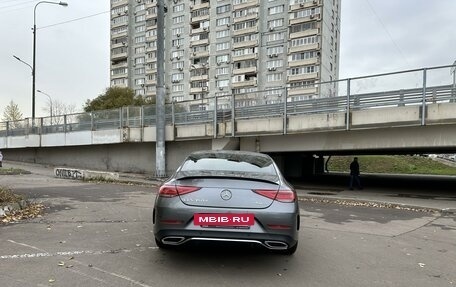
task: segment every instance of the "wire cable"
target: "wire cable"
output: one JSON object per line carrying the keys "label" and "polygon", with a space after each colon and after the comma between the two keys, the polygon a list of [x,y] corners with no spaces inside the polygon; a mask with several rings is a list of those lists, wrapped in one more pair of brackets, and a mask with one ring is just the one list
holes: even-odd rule
{"label": "wire cable", "polygon": [[82,17],[69,20],[62,22],[57,23],[45,26],[39,27],[38,26],[37,30],[42,29],[48,28],[56,26],[65,24],[82,20],[93,17],[105,14],[111,12],[109,11],[103,11],[105,12],[100,12],[95,14],[89,15]]}

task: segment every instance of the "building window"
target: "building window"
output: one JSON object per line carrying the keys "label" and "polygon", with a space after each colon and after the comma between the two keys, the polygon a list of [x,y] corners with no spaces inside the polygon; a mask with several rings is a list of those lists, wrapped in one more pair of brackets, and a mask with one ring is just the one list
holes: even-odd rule
{"label": "building window", "polygon": [[128,19],[128,16],[124,15],[123,16],[117,17],[112,19],[112,23],[113,25],[117,25],[127,23]]}
{"label": "building window", "polygon": [[141,68],[137,68],[134,70],[134,74],[137,75],[141,75],[145,74],[145,68],[143,67],[139,67]]}
{"label": "building window", "polygon": [[139,12],[140,11],[145,10],[145,4],[140,4],[135,7],[135,12]]}
{"label": "building window", "polygon": [[175,47],[179,47],[183,45],[184,40],[181,38],[177,39],[172,40],[172,46]]}
{"label": "building window", "polygon": [[145,42],[145,36],[137,36],[139,37],[135,37],[135,42],[136,44]]}
{"label": "building window", "polygon": [[272,73],[267,75],[267,80],[268,82],[275,81],[281,81],[283,78],[283,74],[281,73]]}
{"label": "building window", "polygon": [[291,54],[288,58],[289,61],[296,61],[309,59],[316,58],[318,55],[319,54],[315,51],[311,51],[307,52],[303,52],[295,53]]}
{"label": "building window", "polygon": [[268,15],[272,15],[276,14],[283,13],[284,9],[284,5],[278,5],[280,6],[276,6],[268,8]]}
{"label": "building window", "polygon": [[275,32],[277,33],[272,33],[268,34],[268,37],[267,38],[269,42],[273,41],[277,41],[284,40],[285,38],[285,33],[283,32]]}
{"label": "building window", "polygon": [[306,37],[294,39],[291,42],[291,47],[295,47],[305,45],[309,45],[313,44],[318,43],[318,36],[308,36],[310,37]]}
{"label": "building window", "polygon": [[257,23],[257,20],[250,20],[245,22],[237,23],[235,24],[233,29],[236,31],[237,30],[247,29],[249,28],[256,27]]}
{"label": "building window", "polygon": [[216,83],[216,87],[228,87],[229,85],[229,80],[217,80]]}
{"label": "building window", "polygon": [[226,50],[230,48],[230,43],[228,42],[224,42],[220,43],[217,43],[216,46],[216,51]]}
{"label": "building window", "polygon": [[317,22],[310,22],[306,23],[302,23],[291,26],[290,31],[290,33],[294,33],[301,32],[312,29],[317,29]]}
{"label": "building window", "polygon": [[216,37],[217,39],[225,37],[228,37],[230,33],[229,34],[229,30],[220,30],[222,31],[217,31],[216,33]]}
{"label": "building window", "polygon": [[180,27],[172,29],[172,34],[173,36],[177,36],[178,34],[181,35],[183,31],[183,27]]}
{"label": "building window", "polygon": [[144,46],[140,46],[140,47],[135,48],[135,54],[140,54],[145,52],[145,48]]}
{"label": "building window", "polygon": [[230,24],[230,17],[225,17],[223,18],[217,19],[216,21],[216,25],[219,26]]}
{"label": "building window", "polygon": [[304,66],[302,67],[298,67],[289,69],[288,71],[288,75],[297,75],[314,73],[318,72],[318,67],[316,66]]}
{"label": "building window", "polygon": [[173,6],[173,11],[174,13],[178,12],[182,12],[184,9],[184,4],[180,4]]}
{"label": "building window", "polygon": [[173,61],[172,64],[172,68],[175,69],[180,69],[184,68],[184,62],[182,61]]}
{"label": "building window", "polygon": [[184,20],[184,15],[180,15],[182,16],[173,17],[173,24],[178,24],[183,22]]}
{"label": "building window", "polygon": [[223,67],[221,68],[217,68],[216,70],[216,74],[217,76],[224,75],[228,75],[230,71],[228,67]]}
{"label": "building window", "polygon": [[173,101],[175,102],[179,102],[184,101],[184,96],[182,95],[178,96],[173,96]]}
{"label": "building window", "polygon": [[180,84],[176,85],[172,85],[172,91],[175,92],[182,92],[184,90],[184,86],[183,84]]}
{"label": "building window", "polygon": [[230,11],[231,10],[230,7],[232,5],[228,4],[225,4],[227,5],[220,6],[216,8],[216,13],[219,14],[225,13]]}
{"label": "building window", "polygon": [[171,77],[171,81],[174,82],[178,82],[184,78],[184,74],[182,73],[174,73],[176,74],[172,74]]}
{"label": "building window", "polygon": [[320,13],[320,9],[319,7],[317,8],[312,8],[298,11],[290,14],[290,19],[296,19],[306,17],[313,15],[319,14]]}
{"label": "building window", "polygon": [[282,27],[284,24],[284,19],[282,18],[278,19],[276,19],[274,20],[268,21],[268,27],[271,28]]}
{"label": "building window", "polygon": [[250,7],[250,8],[239,10],[234,11],[232,16],[237,18],[239,17],[243,17],[253,15],[257,15],[258,13],[258,7]]}
{"label": "building window", "polygon": [[216,56],[216,63],[228,62],[229,60],[229,55],[227,54],[223,55]]}
{"label": "building window", "polygon": [[141,64],[145,63],[145,57],[137,57],[139,58],[135,58],[135,64]]}
{"label": "building window", "polygon": [[283,67],[283,60],[274,60],[273,61],[269,61],[267,62],[267,66],[268,70],[270,68],[274,68]]}
{"label": "building window", "polygon": [[120,34],[126,32],[127,32],[128,28],[128,26],[122,26],[114,28],[111,31],[111,32],[113,35]]}
{"label": "building window", "polygon": [[141,85],[145,84],[145,79],[141,78],[139,79],[135,79],[135,85]]}
{"label": "building window", "polygon": [[178,61],[181,56],[182,58],[184,54],[184,50],[177,50],[172,52],[172,57],[178,59]]}
{"label": "building window", "polygon": [[254,33],[256,34],[251,34],[239,36],[234,37],[233,40],[234,43],[239,43],[249,41],[253,41],[258,39],[258,34]]}
{"label": "building window", "polygon": [[135,22],[138,22],[145,21],[145,17],[147,16],[144,15],[139,15],[135,17]]}

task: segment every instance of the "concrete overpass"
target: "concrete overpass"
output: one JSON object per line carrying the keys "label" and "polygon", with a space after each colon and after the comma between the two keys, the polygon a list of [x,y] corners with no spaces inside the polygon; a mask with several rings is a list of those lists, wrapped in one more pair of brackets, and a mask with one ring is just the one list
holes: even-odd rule
{"label": "concrete overpass", "polygon": [[[299,176],[303,174],[322,170],[323,162],[317,156],[337,154],[376,154],[439,153],[456,152],[456,87],[449,74],[442,82],[440,72],[449,70],[452,66],[445,66],[362,77],[320,84],[312,90],[321,90],[322,85],[334,86],[337,93],[333,96],[295,100],[296,88],[286,88],[232,96],[232,95],[200,100],[201,111],[188,110],[194,103],[171,103],[167,105],[166,122],[166,159],[168,172],[174,170],[188,152],[203,149],[238,149],[271,153],[288,176]],[[96,112],[66,115],[0,123],[0,147],[7,159],[83,168],[151,173],[155,172],[155,106],[143,106]],[[354,89],[357,83],[373,81],[381,82],[384,90],[366,89]],[[412,88],[409,82],[397,80],[417,73],[422,80],[421,86]],[[303,91],[307,87],[297,87]],[[384,81],[386,77],[394,80]]]}

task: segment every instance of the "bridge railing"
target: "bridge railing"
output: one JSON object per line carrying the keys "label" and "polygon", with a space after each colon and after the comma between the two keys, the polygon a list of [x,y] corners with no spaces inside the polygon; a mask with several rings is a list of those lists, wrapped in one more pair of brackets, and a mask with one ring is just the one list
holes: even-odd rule
{"label": "bridge railing", "polygon": [[[350,116],[352,111],[363,110],[386,107],[420,106],[422,110],[421,117],[421,125],[425,124],[425,109],[427,105],[439,103],[456,103],[456,76],[449,71],[455,67],[451,65],[381,74],[327,82],[314,83],[306,81],[287,87],[277,87],[262,91],[255,91],[241,94],[231,95],[226,94],[222,96],[188,101],[167,103],[165,109],[165,116],[166,124],[171,125],[204,124],[212,123],[215,128],[218,123],[231,122],[233,125],[235,120],[269,117],[282,117],[284,121],[284,133],[286,133],[286,119],[290,116],[323,113],[346,113],[346,129],[350,129]],[[148,105],[139,107],[124,107],[116,109],[38,118],[33,121],[29,118],[16,121],[0,122],[0,137],[19,136],[80,131],[92,131],[99,130],[155,126],[156,122],[156,105]]]}

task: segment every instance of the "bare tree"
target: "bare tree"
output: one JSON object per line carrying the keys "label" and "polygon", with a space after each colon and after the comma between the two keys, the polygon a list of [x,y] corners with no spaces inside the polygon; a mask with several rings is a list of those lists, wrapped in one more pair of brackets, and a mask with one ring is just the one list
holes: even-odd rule
{"label": "bare tree", "polygon": [[54,124],[62,124],[63,122],[63,115],[65,115],[72,114],[77,112],[76,106],[73,104],[68,104],[61,102],[63,101],[55,100],[51,101],[53,102],[48,102],[44,108],[43,107],[43,111],[45,111],[49,113],[49,115],[52,115],[51,123]]}
{"label": "bare tree", "polygon": [[23,120],[23,115],[19,108],[17,104],[12,101],[11,100],[8,106],[7,105],[3,113],[3,117],[2,120],[5,121],[11,122],[10,125],[11,128],[18,128],[21,126],[19,122],[22,118]]}

